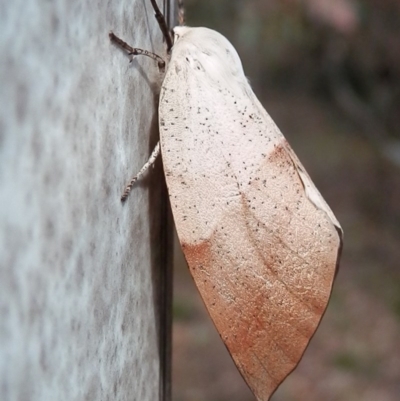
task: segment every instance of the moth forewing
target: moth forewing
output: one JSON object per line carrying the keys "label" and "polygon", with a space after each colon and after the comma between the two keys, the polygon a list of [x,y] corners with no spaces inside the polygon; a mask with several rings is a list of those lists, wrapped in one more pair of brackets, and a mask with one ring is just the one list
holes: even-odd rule
{"label": "moth forewing", "polygon": [[282,381],[296,366],[316,329],[328,303],[336,268],[341,241],[339,224],[275,124],[255,97],[243,73],[239,57],[227,40],[216,32],[205,28],[184,28],[175,28],[178,37],[172,49],[171,59],[162,85],[159,109],[161,150],[168,189],[178,235],[191,272],[207,308],[221,336],[243,376],[259,400],[267,400]]}

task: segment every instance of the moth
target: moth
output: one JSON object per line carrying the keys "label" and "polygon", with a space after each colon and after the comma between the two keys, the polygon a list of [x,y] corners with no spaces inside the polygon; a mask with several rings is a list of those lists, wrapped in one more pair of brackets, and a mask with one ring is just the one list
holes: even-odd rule
{"label": "moth", "polygon": [[243,377],[259,401],[269,399],[279,385],[299,362],[327,307],[341,252],[343,232],[339,223],[286,140],[253,92],[245,76],[239,56],[229,41],[213,29],[176,26],[171,35],[156,2],[151,0],[154,10],[167,43],[169,58],[167,62],[153,53],[132,47],[110,32],[110,39],[132,56],[141,54],[154,58],[161,69],[166,68],[159,99],[159,120],[160,140],[147,163],[131,181],[121,200],[126,199],[135,181],[140,178],[161,152],[167,186],[178,237],[192,275],[215,326]]}

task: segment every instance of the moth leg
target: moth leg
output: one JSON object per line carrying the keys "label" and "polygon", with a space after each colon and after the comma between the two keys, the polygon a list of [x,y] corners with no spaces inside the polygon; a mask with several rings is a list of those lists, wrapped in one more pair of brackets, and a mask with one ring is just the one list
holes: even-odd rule
{"label": "moth leg", "polygon": [[159,25],[167,44],[167,51],[169,52],[173,46],[173,42],[172,37],[169,30],[168,25],[164,16],[161,12],[156,2],[156,0],[151,0],[151,3],[153,7],[155,14],[155,16],[157,20]]}
{"label": "moth leg", "polygon": [[165,62],[161,57],[156,54],[149,51],[137,48],[134,48],[118,37],[111,31],[109,34],[109,37],[111,41],[127,53],[130,57],[130,61],[132,61],[135,55],[143,55],[151,58],[157,62],[160,69],[163,70],[165,69]]}
{"label": "moth leg", "polygon": [[132,188],[136,181],[140,179],[143,175],[149,168],[149,167],[153,166],[157,158],[160,153],[160,143],[158,142],[151,154],[148,160],[143,166],[138,173],[134,176],[126,187],[122,196],[121,197],[121,201],[124,202],[127,198],[132,189]]}

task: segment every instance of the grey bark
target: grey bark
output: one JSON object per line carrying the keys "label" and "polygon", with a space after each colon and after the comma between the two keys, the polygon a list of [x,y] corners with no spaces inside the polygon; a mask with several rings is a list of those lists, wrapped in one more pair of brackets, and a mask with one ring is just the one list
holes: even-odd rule
{"label": "grey bark", "polygon": [[157,97],[162,77],[155,62],[144,57],[135,59],[130,65],[127,57],[108,41],[108,31],[112,30],[133,45],[147,49],[165,57],[164,43],[148,0],[91,1],[67,0],[12,0],[0,4],[0,45],[2,61],[0,65],[0,293],[0,397],[1,401],[34,400],[154,400],[168,398],[169,392],[170,312],[170,282],[166,195],[160,160],[154,170],[137,185],[124,206],[119,200],[125,184],[147,159],[158,138]]}

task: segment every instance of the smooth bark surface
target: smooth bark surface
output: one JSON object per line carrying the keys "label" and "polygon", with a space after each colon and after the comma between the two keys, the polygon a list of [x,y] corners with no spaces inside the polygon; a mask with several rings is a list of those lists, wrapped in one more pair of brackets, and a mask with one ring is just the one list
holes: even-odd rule
{"label": "smooth bark surface", "polygon": [[169,391],[169,317],[164,314],[170,308],[167,236],[167,205],[160,159],[155,169],[136,186],[126,204],[121,204],[120,197],[126,183],[143,165],[158,139],[157,100],[161,75],[155,62],[144,57],[135,59],[131,64],[123,53],[109,42],[108,33],[111,29],[133,45],[155,52],[165,58],[165,46],[149,0],[107,1],[56,0],[51,2],[14,0],[1,5],[0,124],[0,396],[2,401],[27,400],[133,400],[150,401],[165,399]]}

